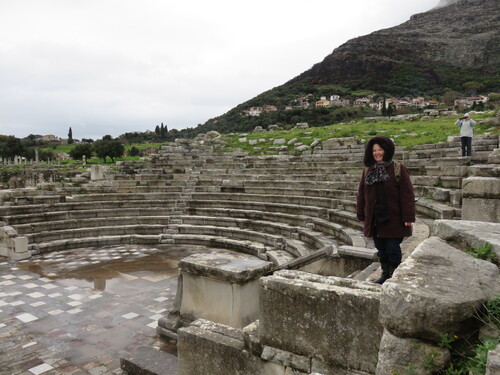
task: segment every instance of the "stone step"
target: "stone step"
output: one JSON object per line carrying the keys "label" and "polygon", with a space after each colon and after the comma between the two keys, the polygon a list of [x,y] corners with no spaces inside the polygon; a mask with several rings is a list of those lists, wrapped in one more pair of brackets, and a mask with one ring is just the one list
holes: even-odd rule
{"label": "stone step", "polygon": [[11,225],[38,223],[57,221],[76,220],[98,218],[110,218],[136,216],[169,216],[173,214],[173,208],[169,207],[154,207],[152,208],[140,208],[104,209],[67,211],[51,212],[43,212],[31,214],[7,216],[2,216],[2,219]]}
{"label": "stone step", "polygon": [[245,240],[236,240],[224,237],[189,234],[178,234],[176,235],[172,235],[171,239],[173,244],[187,244],[205,246],[211,248],[222,248],[245,253],[267,260],[267,258],[265,254],[268,249],[264,244],[258,242]]}
{"label": "stone step", "polygon": [[445,204],[435,201],[423,198],[419,198],[416,203],[417,212],[431,218],[436,219],[452,219],[460,216],[460,209],[458,208],[451,207]]}
{"label": "stone step", "polygon": [[285,248],[285,240],[283,237],[255,231],[251,230],[232,227],[224,227],[204,225],[199,225],[179,224],[177,227],[180,234],[190,234],[211,236],[224,237],[239,240],[260,242],[265,245],[280,248]]}
{"label": "stone step", "polygon": [[160,243],[161,235],[139,235],[131,234],[133,235],[115,236],[89,237],[68,239],[39,243],[36,244],[36,248],[39,253],[43,253],[55,251],[59,251],[83,247],[102,247],[123,244],[157,245]]}
{"label": "stone step", "polygon": [[56,241],[75,238],[88,237],[119,236],[138,234],[139,235],[158,235],[162,233],[166,225],[151,224],[153,225],[137,224],[139,225],[102,226],[98,227],[75,228],[69,229],[44,231],[35,233],[26,234],[30,243],[34,243]]}
{"label": "stone step", "polygon": [[120,368],[128,375],[177,375],[177,356],[170,353],[160,351],[150,347],[138,347],[135,352],[120,359]]}

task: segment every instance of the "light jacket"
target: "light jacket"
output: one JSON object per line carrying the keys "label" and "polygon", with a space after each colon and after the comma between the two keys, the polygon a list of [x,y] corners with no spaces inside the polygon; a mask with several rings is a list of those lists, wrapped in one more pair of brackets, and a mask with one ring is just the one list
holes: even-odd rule
{"label": "light jacket", "polygon": [[461,119],[457,120],[455,124],[461,128],[460,132],[460,136],[463,137],[473,137],[473,127],[476,123],[476,121],[472,119],[466,120],[467,119],[459,120]]}
{"label": "light jacket", "polygon": [[369,186],[365,182],[365,171],[364,171],[358,188],[357,199],[357,219],[364,222],[364,235],[367,237],[372,237],[375,223],[373,214],[373,210],[377,200],[383,200],[384,197],[378,197],[377,189],[377,184],[382,184],[381,189],[385,190],[385,203],[389,210],[390,220],[381,224],[377,224],[377,235],[382,238],[394,238],[407,237],[412,235],[412,228],[405,226],[404,222],[415,222],[416,211],[413,187],[410,178],[407,168],[401,164],[400,179],[398,183],[394,170],[394,163],[392,162],[386,169],[389,176],[389,180],[384,182],[379,182]]}

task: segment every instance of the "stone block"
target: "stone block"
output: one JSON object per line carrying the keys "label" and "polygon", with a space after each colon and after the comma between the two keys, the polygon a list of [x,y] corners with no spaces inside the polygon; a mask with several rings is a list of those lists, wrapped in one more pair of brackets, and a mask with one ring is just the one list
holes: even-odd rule
{"label": "stone block", "polygon": [[134,353],[120,359],[120,367],[126,374],[155,375],[177,375],[177,359],[174,355],[148,347],[138,347]]}
{"label": "stone block", "polygon": [[259,303],[258,292],[259,294],[258,278],[267,272],[272,268],[272,263],[239,254],[224,253],[226,254],[195,254],[183,259],[179,264],[183,282],[180,313],[184,315],[207,319],[234,327],[241,328],[258,319]]}
{"label": "stone block", "polygon": [[436,237],[430,237],[421,243],[397,269],[392,278],[383,285],[380,303],[380,321],[392,334],[401,337],[425,339],[439,342],[444,334],[461,336],[477,328],[473,318],[484,302],[497,293],[500,285],[499,268],[492,263],[477,259],[466,253],[450,246],[444,241]]}
{"label": "stone block", "polygon": [[458,244],[464,248],[470,248],[482,246],[487,243],[491,245],[493,250],[496,254],[496,260],[500,263],[500,223],[487,223],[475,221],[458,220],[436,220],[431,228],[432,235],[437,236],[445,240]]}
{"label": "stone block", "polygon": [[476,221],[489,222],[500,223],[500,199],[491,199],[469,198],[462,198],[462,218],[465,220],[472,220]]}
{"label": "stone block", "polygon": [[263,348],[260,343],[259,328],[259,322],[258,320],[254,322],[243,328],[242,332],[244,343],[245,341],[245,347],[249,349],[252,353],[258,356],[262,355]]}
{"label": "stone block", "polygon": [[92,181],[103,180],[104,178],[104,170],[103,166],[97,165],[91,165],[91,169],[90,167],[91,173],[91,179]]}
{"label": "stone block", "polygon": [[21,237],[17,237],[13,238],[14,244],[14,252],[17,253],[26,253],[28,250],[28,237],[20,236]]}
{"label": "stone block", "polygon": [[378,285],[340,278],[320,276],[298,271],[279,271],[272,276],[261,278],[260,309],[260,335],[262,344],[300,355],[320,358],[327,362],[340,366],[370,372],[374,372],[379,344],[383,330],[378,321],[379,297],[380,289]]}
{"label": "stone block", "polygon": [[408,373],[415,375],[426,375],[430,372],[434,373],[445,368],[451,357],[448,349],[427,343],[422,340],[402,338],[394,336],[385,329],[380,345],[380,349],[375,375],[385,375],[395,373],[403,374]]}
{"label": "stone block", "polygon": [[[469,169],[473,177],[494,177],[499,178],[500,176],[500,166],[496,164],[483,164],[479,165],[475,165],[470,167]],[[500,152],[499,155],[500,157]]]}
{"label": "stone block", "polygon": [[305,372],[309,373],[311,369],[311,362],[310,358],[281,350],[273,347],[265,346],[262,353],[261,358],[267,361],[271,362],[275,362],[284,366]]}
{"label": "stone block", "polygon": [[178,339],[178,375],[200,375],[200,369],[203,369],[203,375],[239,374],[266,375],[285,375],[286,368],[278,363],[264,361],[246,350],[241,335],[241,331],[219,324],[200,319],[189,327],[180,329]]}
{"label": "stone block", "polygon": [[450,199],[450,193],[448,189],[436,188],[435,188],[432,194],[432,198],[435,200],[443,202],[448,202]]}
{"label": "stone block", "polygon": [[492,177],[470,177],[463,180],[462,182],[463,198],[479,198],[496,199],[500,199],[500,179]]}

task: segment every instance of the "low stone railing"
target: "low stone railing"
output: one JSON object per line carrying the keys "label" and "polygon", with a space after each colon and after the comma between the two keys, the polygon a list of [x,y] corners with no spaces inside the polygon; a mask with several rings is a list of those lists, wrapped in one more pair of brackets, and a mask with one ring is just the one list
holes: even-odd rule
{"label": "low stone railing", "polygon": [[24,236],[19,236],[16,230],[4,222],[0,222],[0,256],[3,256],[13,260],[22,260],[31,257],[31,253],[28,249],[28,238]]}
{"label": "low stone railing", "polygon": [[[470,340],[477,335],[481,322],[477,314],[486,301],[500,293],[500,273],[497,265],[478,259],[452,246],[437,236],[423,241],[396,271],[393,277],[381,287],[375,284],[331,276],[325,276],[299,271],[281,271],[260,279],[258,319],[241,329],[224,323],[212,321],[203,316],[178,330],[179,375],[197,374],[202,367],[205,374],[238,373],[260,375],[272,373],[343,375],[407,373],[424,374],[445,369],[450,359],[450,349],[439,345],[444,337],[455,337],[459,340]],[[433,230],[432,234],[469,243],[488,243],[497,251],[496,233],[500,233],[500,224],[491,224],[482,231],[478,222],[464,222],[453,220],[439,220]],[[490,352],[489,372],[498,371],[498,350]]]}

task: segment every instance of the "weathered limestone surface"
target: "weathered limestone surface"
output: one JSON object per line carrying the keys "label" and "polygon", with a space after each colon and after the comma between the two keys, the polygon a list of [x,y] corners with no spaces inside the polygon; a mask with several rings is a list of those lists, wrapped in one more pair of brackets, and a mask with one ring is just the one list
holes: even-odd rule
{"label": "weathered limestone surface", "polygon": [[265,362],[258,357],[245,350],[244,343],[240,330],[201,319],[199,319],[189,327],[180,329],[178,333],[178,375],[187,375],[199,374],[208,375],[234,374],[249,375],[285,375],[285,366],[272,362]]}
{"label": "weathered limestone surface", "polygon": [[469,177],[462,181],[463,196],[462,205],[462,218],[465,220],[473,220],[498,223],[500,220],[500,179],[495,177]]}
{"label": "weathered limestone surface", "polygon": [[496,348],[488,353],[487,364],[486,372],[485,375],[500,375],[500,346],[499,344]]}
{"label": "weathered limestone surface", "polygon": [[[389,331],[385,330],[380,344],[379,359],[377,364],[376,375],[385,375],[393,373],[405,374],[412,369],[411,375],[427,375],[429,370],[436,371],[444,369],[450,358],[450,354],[448,349],[443,348],[423,342],[417,339],[407,339],[394,336]],[[430,369],[424,369],[426,362],[429,362],[430,357],[434,366]]]}
{"label": "weathered limestone surface", "polygon": [[196,254],[183,259],[179,264],[182,280],[181,315],[207,319],[234,327],[241,328],[258,319],[259,305],[259,294],[258,278],[271,269],[273,265],[268,262],[239,254],[223,253],[225,254]]}
{"label": "weathered limestone surface", "polygon": [[444,334],[456,334],[461,336],[475,328],[473,317],[484,302],[494,295],[500,292],[500,280],[498,267],[491,263],[477,259],[449,245],[444,241],[436,237],[431,237],[420,244],[401,266],[396,271],[393,277],[383,285],[380,303],[380,319],[385,328],[398,337],[426,339],[439,342]]}
{"label": "weathered limestone surface", "polygon": [[298,271],[282,271],[261,279],[260,308],[260,338],[262,344],[297,354],[329,362],[339,368],[349,368],[374,373],[380,339],[383,331],[378,319],[380,287],[378,285],[340,278],[319,276]]}
{"label": "weathered limestone surface", "polygon": [[0,243],[0,256],[11,258],[13,260],[22,260],[31,257],[31,253],[28,249],[28,238],[24,236],[19,236],[16,230],[10,226],[9,226],[4,222],[0,222]]}
{"label": "weathered limestone surface", "polygon": [[466,248],[471,248],[485,245],[486,243],[491,245],[493,250],[496,254],[496,260],[500,262],[500,223],[489,223],[474,221],[469,221],[463,220],[459,221],[455,220],[436,220],[431,228],[432,234],[445,240],[454,242],[459,244]]}

